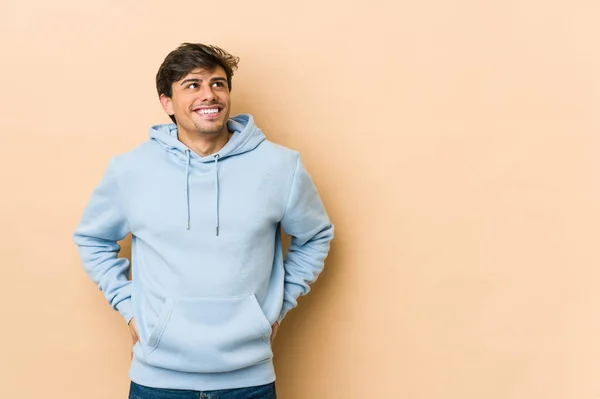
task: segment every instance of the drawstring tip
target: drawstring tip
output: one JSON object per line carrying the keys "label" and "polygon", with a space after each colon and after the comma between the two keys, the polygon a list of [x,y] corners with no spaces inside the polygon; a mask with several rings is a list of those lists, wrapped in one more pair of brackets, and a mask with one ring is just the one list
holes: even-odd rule
{"label": "drawstring tip", "polygon": [[188,220],[187,225],[187,230],[190,230],[190,223]]}
{"label": "drawstring tip", "polygon": [[219,236],[219,229],[218,225],[215,229],[216,235],[217,236]]}

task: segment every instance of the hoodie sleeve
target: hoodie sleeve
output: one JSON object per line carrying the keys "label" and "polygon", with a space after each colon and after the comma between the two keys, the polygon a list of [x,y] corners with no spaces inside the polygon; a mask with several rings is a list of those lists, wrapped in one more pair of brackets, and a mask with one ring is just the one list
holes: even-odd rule
{"label": "hoodie sleeve", "polygon": [[304,168],[299,155],[286,209],[281,222],[284,231],[291,236],[291,243],[288,249],[284,266],[285,271],[284,284],[284,297],[283,306],[278,319],[279,324],[288,312],[297,305],[297,298],[308,293],[310,289],[310,284],[316,280],[323,269],[325,260],[329,251],[334,229],[311,178]]}
{"label": "hoodie sleeve", "polygon": [[74,241],[79,249],[79,254],[85,270],[89,276],[102,292],[113,309],[118,310],[128,324],[133,314],[131,303],[131,281],[128,280],[129,260],[117,256],[121,246],[116,242],[122,240],[130,231],[119,195],[116,166],[114,157],[110,162],[100,183],[95,189],[85,209],[81,220],[74,233]]}

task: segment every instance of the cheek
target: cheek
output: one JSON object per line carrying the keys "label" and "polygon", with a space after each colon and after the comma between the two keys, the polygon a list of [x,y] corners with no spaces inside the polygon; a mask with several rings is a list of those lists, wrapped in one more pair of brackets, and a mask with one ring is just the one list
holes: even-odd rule
{"label": "cheek", "polygon": [[224,94],[220,96],[221,103],[222,102],[228,105],[230,104],[230,96],[228,94]]}
{"label": "cheek", "polygon": [[178,102],[178,103],[173,105],[175,105],[175,112],[181,114],[183,114],[188,113],[189,109],[189,106],[184,102]]}

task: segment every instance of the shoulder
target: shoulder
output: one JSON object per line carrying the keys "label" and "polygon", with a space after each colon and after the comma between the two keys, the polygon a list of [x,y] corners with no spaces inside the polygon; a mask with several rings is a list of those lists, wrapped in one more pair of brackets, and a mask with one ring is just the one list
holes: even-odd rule
{"label": "shoulder", "polygon": [[129,168],[133,166],[140,166],[145,163],[156,159],[156,156],[161,156],[164,151],[160,146],[160,145],[152,140],[148,140],[131,149],[113,156],[112,161],[116,167],[125,168]]}
{"label": "shoulder", "polygon": [[263,143],[259,146],[262,154],[282,161],[292,162],[296,163],[300,156],[299,152],[279,144],[273,142],[267,139],[265,139]]}
{"label": "shoulder", "polygon": [[256,150],[258,150],[255,155],[268,165],[273,174],[278,175],[286,180],[292,179],[296,171],[300,156],[299,152],[284,146],[265,139]]}

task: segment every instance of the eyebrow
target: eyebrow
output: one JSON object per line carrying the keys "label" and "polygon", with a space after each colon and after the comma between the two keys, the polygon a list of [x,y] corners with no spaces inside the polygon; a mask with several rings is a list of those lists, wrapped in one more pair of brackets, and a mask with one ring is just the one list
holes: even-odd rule
{"label": "eyebrow", "polygon": [[[202,81],[201,79],[197,78],[189,78],[184,80],[179,84],[182,85],[183,85],[187,83],[197,83]],[[227,81],[227,79],[222,77],[215,77],[210,80],[211,82],[222,81]]]}

